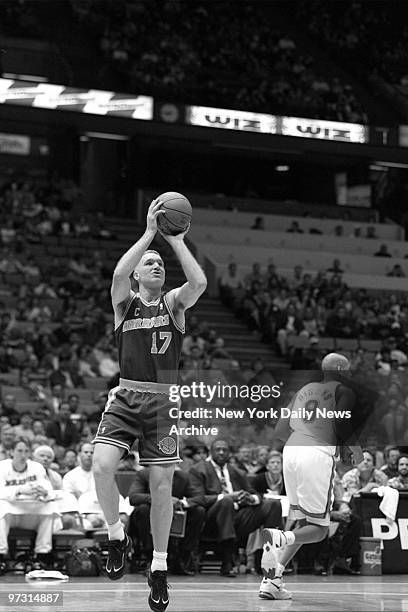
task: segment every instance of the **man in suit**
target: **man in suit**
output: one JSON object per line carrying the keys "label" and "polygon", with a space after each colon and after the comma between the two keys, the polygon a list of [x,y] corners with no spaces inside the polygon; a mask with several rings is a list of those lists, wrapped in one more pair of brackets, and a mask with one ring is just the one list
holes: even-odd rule
{"label": "man in suit", "polygon": [[[178,547],[175,541],[170,540],[169,549],[169,558],[173,558],[173,571],[180,574],[189,575],[194,575],[196,570],[196,561],[200,536],[204,524],[205,512],[204,508],[192,500],[192,491],[189,473],[183,471],[177,466],[175,470],[172,487],[173,510],[187,510],[185,536],[178,543]],[[149,467],[135,472],[134,480],[129,490],[129,502],[135,508],[130,517],[129,521],[128,532],[137,538],[141,544],[146,557],[150,559],[153,553],[153,545],[150,524],[151,498],[149,484]]]}
{"label": "man in suit", "polygon": [[216,439],[211,446],[211,453],[209,461],[202,461],[191,468],[190,473],[194,494],[193,500],[203,506],[206,510],[204,535],[217,537],[222,553],[221,575],[228,577],[235,577],[233,570],[233,556],[234,548],[238,545],[244,546],[249,534],[262,526],[264,527],[281,525],[282,514],[280,500],[263,500],[249,484],[245,473],[229,464],[230,450],[228,443],[221,439]]}
{"label": "man in suit", "polygon": [[46,436],[53,441],[57,445],[65,448],[74,446],[78,443],[80,436],[77,427],[71,420],[71,416],[70,407],[68,402],[63,401],[60,406],[58,415],[54,420],[50,421],[46,428]]}

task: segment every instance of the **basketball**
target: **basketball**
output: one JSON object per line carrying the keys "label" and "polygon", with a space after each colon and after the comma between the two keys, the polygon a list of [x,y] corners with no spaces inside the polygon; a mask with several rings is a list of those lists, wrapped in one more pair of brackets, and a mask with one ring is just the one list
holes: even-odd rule
{"label": "basketball", "polygon": [[183,195],[177,192],[166,192],[157,197],[163,202],[162,208],[165,212],[158,215],[157,222],[159,230],[165,234],[173,235],[177,235],[184,232],[187,229],[192,217],[192,208],[188,199]]}

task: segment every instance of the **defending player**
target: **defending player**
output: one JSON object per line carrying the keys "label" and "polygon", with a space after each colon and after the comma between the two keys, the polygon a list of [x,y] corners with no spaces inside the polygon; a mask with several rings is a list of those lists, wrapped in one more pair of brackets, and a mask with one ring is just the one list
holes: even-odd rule
{"label": "defending player", "polygon": [[[346,446],[353,455],[353,462],[357,465],[363,458],[361,448],[355,445],[350,418],[324,418],[319,411],[324,408],[328,411],[351,412],[355,403],[355,394],[351,389],[337,381],[335,372],[349,370],[350,364],[347,358],[341,354],[331,353],[324,358],[321,366],[324,373],[323,382],[307,384],[298,391],[291,402],[290,408],[297,417],[293,416],[289,419],[281,419],[279,437],[284,440],[287,436],[284,431],[285,426],[290,434],[283,451],[283,470],[286,489],[290,504],[290,518],[297,520],[297,525],[293,531],[283,531],[276,529],[263,529],[264,549],[262,560],[262,568],[264,576],[259,589],[259,597],[263,599],[291,599],[292,595],[283,587],[282,577],[285,567],[302,545],[323,540],[328,532],[332,499],[332,488],[338,444]],[[305,410],[309,410],[309,417],[301,417]]]}
{"label": "defending player", "polygon": [[[162,290],[165,280],[164,262],[158,252],[148,249],[157,231],[157,219],[162,203],[157,199],[151,203],[147,215],[147,226],[144,234],[120,259],[114,271],[111,292],[115,324],[115,335],[119,351],[120,385],[111,391],[94,440],[95,446],[93,465],[97,495],[108,526],[109,550],[106,572],[110,579],[115,580],[123,577],[126,556],[130,543],[119,519],[119,494],[115,479],[115,473],[122,455],[129,450],[135,440],[139,440],[140,464],[150,466],[151,524],[154,549],[148,583],[151,588],[148,602],[151,609],[158,612],[165,610],[168,604],[167,579],[167,545],[173,514],[171,491],[175,463],[180,461],[177,436],[169,436],[170,427],[176,422],[168,416],[170,405],[168,396],[170,384],[177,384],[177,374],[185,323],[185,310],[194,305],[207,286],[205,275],[184,242],[185,232],[176,236],[164,236],[171,246],[180,262],[187,280],[185,284],[164,294]],[[132,273],[140,288],[137,293],[131,291],[130,277]]]}

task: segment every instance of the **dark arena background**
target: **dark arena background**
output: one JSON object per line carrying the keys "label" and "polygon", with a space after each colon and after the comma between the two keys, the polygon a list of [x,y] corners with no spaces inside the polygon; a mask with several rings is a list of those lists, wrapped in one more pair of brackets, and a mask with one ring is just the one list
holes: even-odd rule
{"label": "dark arena background", "polygon": [[[268,1],[88,0],[1,0],[0,11],[0,608],[22,610],[124,612],[148,610],[146,575],[151,561],[149,476],[139,462],[138,444],[122,459],[116,477],[121,496],[121,518],[132,541],[125,577],[114,583],[104,575],[107,533],[92,474],[93,439],[110,390],[118,385],[119,369],[110,292],[113,271],[119,258],[145,231],[147,206],[163,191],[182,192],[192,204],[192,222],[185,241],[207,275],[207,290],[187,314],[180,367],[181,419],[178,423],[182,454],[173,481],[174,514],[168,556],[171,612],[290,610],[294,612],[408,611],[408,171],[408,13],[405,1],[272,0]],[[278,513],[281,528],[289,517],[277,421],[295,393],[309,380],[318,380],[322,356],[336,350],[351,361],[350,386],[357,391],[357,408],[352,420],[365,460],[354,467],[346,455],[337,464],[329,534],[322,542],[304,546],[285,570],[285,581],[294,598],[286,601],[260,600],[262,542],[258,532],[239,532],[228,543],[232,564],[225,571],[225,544],[215,529],[205,529],[203,508],[193,516],[196,479],[216,439],[226,442],[230,469],[238,470],[245,488]],[[6,470],[11,458],[18,473],[33,469],[33,462],[42,463],[53,492],[49,497],[11,499]],[[167,288],[183,284],[185,276],[169,244],[158,233],[152,245],[165,260]],[[215,392],[211,398],[202,393],[205,384]]]}

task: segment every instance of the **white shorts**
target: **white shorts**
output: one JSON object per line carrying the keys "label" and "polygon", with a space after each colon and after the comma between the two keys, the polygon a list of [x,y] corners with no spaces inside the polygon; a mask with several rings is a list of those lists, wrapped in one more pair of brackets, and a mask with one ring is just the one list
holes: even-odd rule
{"label": "white shorts", "polygon": [[293,519],[306,519],[308,522],[324,526],[328,526],[330,522],[330,511],[333,500],[333,482],[335,470],[335,458],[323,451],[318,447],[310,446],[289,446],[284,447],[283,454],[283,472],[286,490],[290,505],[289,517]]}

